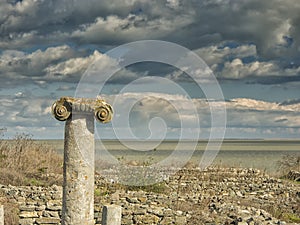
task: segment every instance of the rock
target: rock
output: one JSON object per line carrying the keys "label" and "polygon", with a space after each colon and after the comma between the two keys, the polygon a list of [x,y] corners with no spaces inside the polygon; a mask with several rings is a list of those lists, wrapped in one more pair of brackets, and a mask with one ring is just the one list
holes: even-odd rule
{"label": "rock", "polygon": [[145,215],[147,211],[146,209],[138,209],[134,211],[133,214],[134,215]]}
{"label": "rock", "polygon": [[164,217],[160,223],[158,224],[163,225],[167,225],[172,224],[173,220],[173,218],[169,217]]}
{"label": "rock", "polygon": [[[276,207],[283,213],[297,209],[300,197],[299,184],[278,179],[259,173],[252,169],[237,169],[209,168],[203,171],[192,169],[186,169],[179,171],[164,182],[166,188],[166,192],[160,193],[156,193],[139,190],[133,190],[119,189],[118,185],[114,183],[107,183],[107,181],[99,176],[96,181],[97,188],[101,190],[105,187],[108,195],[100,196],[94,208],[95,213],[94,216],[96,224],[100,225],[102,218],[102,208],[104,204],[111,204],[111,202],[122,207],[122,224],[159,224],[163,225],[170,224],[194,224],[227,225],[235,224],[262,225],[273,224],[284,225],[285,223],[276,219],[273,215],[261,209]],[[62,189],[60,186],[46,187],[19,187],[0,185],[1,193],[1,201],[5,195],[11,202],[17,204],[20,211],[20,225],[49,224],[58,224],[61,216],[61,197]]]}
{"label": "rock", "polygon": [[24,206],[20,206],[19,209],[21,211],[35,211],[36,207],[33,205],[26,205]]}
{"label": "rock", "polygon": [[46,209],[46,206],[44,205],[39,205],[41,206],[36,206],[35,209],[37,211],[42,211]]}
{"label": "rock", "polygon": [[182,216],[176,216],[175,219],[175,224],[178,225],[185,225],[187,221],[186,222],[186,217]]}
{"label": "rock", "polygon": [[159,220],[160,220],[159,217],[156,216],[152,214],[147,214],[149,215],[137,215],[133,216],[133,219],[134,223],[139,224],[158,224]]}
{"label": "rock", "polygon": [[36,211],[22,211],[19,215],[20,218],[38,218],[38,215]]}
{"label": "rock", "polygon": [[56,211],[49,211],[49,213],[50,217],[59,218],[59,213]]}
{"label": "rock", "polygon": [[119,201],[119,194],[120,193],[116,192],[112,194],[111,195],[111,200],[114,201]]}
{"label": "rock", "polygon": [[38,218],[37,220],[36,218],[36,223],[39,224],[60,224],[60,219],[56,218]]}
{"label": "rock", "polygon": [[248,225],[248,223],[246,222],[238,222],[237,225]]}
{"label": "rock", "polygon": [[122,225],[132,225],[133,224],[133,220],[130,218],[122,218]]}
{"label": "rock", "polygon": [[237,191],[236,194],[238,197],[244,197],[242,193],[239,191]]}
{"label": "rock", "polygon": [[31,225],[35,222],[34,221],[33,219],[29,219],[25,218],[27,219],[20,219],[19,221],[19,225]]}
{"label": "rock", "polygon": [[126,201],[130,203],[136,204],[139,203],[138,199],[135,197],[126,197]]}
{"label": "rock", "polygon": [[164,208],[162,207],[155,207],[148,209],[148,212],[155,215],[159,217],[163,217],[164,214],[163,211]]}
{"label": "rock", "polygon": [[139,202],[144,203],[147,201],[147,197],[138,197]]}

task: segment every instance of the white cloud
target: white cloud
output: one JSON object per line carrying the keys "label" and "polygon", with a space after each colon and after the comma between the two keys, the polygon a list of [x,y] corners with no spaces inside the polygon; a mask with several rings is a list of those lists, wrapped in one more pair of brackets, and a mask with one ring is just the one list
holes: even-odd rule
{"label": "white cloud", "polygon": [[[107,138],[114,137],[113,129],[117,129],[121,134],[120,138],[128,137],[128,130],[125,128],[131,127],[136,136],[143,137],[148,137],[150,131],[160,131],[151,136],[155,138],[163,134],[165,128],[167,133],[167,137],[179,137],[184,128],[185,138],[194,135],[196,131],[200,132],[200,138],[207,138],[210,131],[210,125],[211,117],[209,105],[206,99],[190,99],[181,95],[173,95],[162,93],[148,93],[126,93],[114,95],[103,95],[102,97],[114,106],[114,121],[107,126],[112,128],[107,133]],[[283,104],[244,98],[240,98],[225,102],[227,110],[227,137],[232,137],[235,135],[246,138],[263,137],[258,135],[267,134],[268,129],[274,133],[266,136],[275,138],[288,137],[295,137],[300,127],[300,104],[295,101],[295,104]],[[18,126],[30,131],[40,127],[46,127],[45,132],[40,132],[39,137],[46,138],[50,135],[49,130],[53,131],[52,127],[60,126],[56,129],[63,129],[62,123],[56,121],[51,114],[51,105],[57,99],[52,99],[48,97],[40,97],[27,94],[26,98],[2,96],[0,102],[5,109],[5,113],[1,113],[0,117],[3,127],[7,127],[10,131],[15,129]],[[212,102],[210,103],[218,107],[219,102]],[[129,118],[125,118],[128,111]],[[193,105],[197,111],[193,111]],[[200,126],[197,121],[199,118]],[[154,119],[161,118],[161,120]]]}
{"label": "white cloud", "polygon": [[65,60],[75,55],[75,53],[69,46],[63,45],[64,46],[52,47],[48,48],[44,51],[38,50],[32,53],[28,54],[24,52],[12,50],[8,50],[3,52],[0,57],[0,72],[2,75],[8,73],[15,74],[13,75],[19,76],[17,75],[24,76],[39,76],[43,75],[44,68],[50,64],[55,63],[58,61]]}
{"label": "white cloud", "polygon": [[228,125],[235,127],[255,127],[261,129],[270,127],[274,129],[277,128],[292,128],[296,127],[300,128],[300,121],[299,117],[300,113],[300,105],[299,103],[287,105],[283,105],[279,103],[276,103],[243,98],[239,99],[234,99],[231,101],[226,103],[228,119]]}
{"label": "white cloud", "polygon": [[68,59],[62,62],[52,65],[47,66],[49,67],[43,68],[46,73],[46,77],[50,79],[62,79],[67,76],[72,75],[82,75],[89,65],[91,65],[93,62],[101,57],[101,59],[102,63],[104,60],[107,61],[105,57],[100,53],[97,51],[93,51],[95,52],[91,55],[87,57],[81,57]]}
{"label": "white cloud", "polygon": [[171,20],[163,17],[151,20],[145,15],[136,15],[130,14],[125,18],[121,18],[117,16],[113,15],[109,16],[105,18],[100,17],[96,18],[95,22],[90,24],[86,24],[82,26],[79,30],[74,31],[71,36],[78,39],[82,42],[99,43],[108,44],[114,42],[121,43],[144,39],[149,39],[150,36],[153,39],[157,39],[162,38],[166,35],[190,23],[189,19],[184,17],[176,17]]}
{"label": "white cloud", "polygon": [[233,78],[237,79],[246,77],[251,76],[263,76],[278,75],[280,70],[278,66],[273,63],[269,62],[259,62],[257,61],[249,63],[243,63],[242,60],[237,58],[230,62],[225,62],[223,70],[220,73],[222,77],[229,78]]}
{"label": "white cloud", "polygon": [[[252,77],[285,76],[294,76],[298,75],[300,71],[300,67],[288,68],[282,68],[280,64],[276,61],[261,61],[257,60],[258,56],[257,50],[255,45],[251,44],[252,45],[243,45],[235,47],[225,47],[213,45],[214,46],[205,47],[195,50],[195,51],[210,67],[213,71],[219,78],[242,79],[248,77]],[[252,59],[244,61],[246,57],[252,57]]]}
{"label": "white cloud", "polygon": [[[113,62],[97,51],[91,54],[77,49],[88,48],[94,48],[106,50],[122,43],[144,39],[159,39],[175,42],[193,50],[205,60],[219,78],[242,79],[254,76],[259,78],[273,76],[284,79],[288,76],[297,78],[300,73],[300,30],[299,21],[300,4],[299,0],[272,0],[268,1],[254,0],[228,0],[224,1],[214,0],[197,1],[183,0],[160,0],[156,1],[140,0],[122,0],[100,1],[96,0],[76,1],[67,0],[57,1],[47,1],[26,0],[22,1],[0,1],[0,88],[7,88],[17,85],[24,86],[29,83],[35,83],[41,85],[46,89],[49,82],[57,81],[76,82],[91,62],[97,58],[101,58],[99,68],[105,68]],[[290,129],[297,132],[293,126],[299,126],[298,111],[298,105],[281,106],[274,103],[262,102],[236,98],[234,102],[226,103],[229,110],[229,123],[233,129],[248,129],[249,133],[253,131],[251,126],[258,126],[262,129],[267,126],[272,127],[278,126],[283,129]],[[21,123],[20,127],[30,126],[41,120],[45,107],[34,106],[31,110],[26,100],[30,99],[30,95],[23,91],[16,91],[13,101],[4,97],[1,102],[5,109],[11,112],[6,124],[14,124]],[[148,74],[124,70],[114,76],[114,82],[125,82]],[[166,119],[171,124],[176,124],[176,114],[172,108],[161,102],[162,111],[170,117]],[[194,99],[203,119],[210,115],[204,101]],[[143,106],[148,110],[153,109],[157,110],[154,100],[148,99]],[[192,123],[193,119],[186,104],[183,119]],[[181,73],[174,73],[167,77],[175,80],[180,80]],[[138,112],[142,121],[151,115],[146,112]],[[286,88],[297,87],[296,81],[294,84],[286,84]],[[183,104],[184,100],[177,99],[169,101],[177,101]],[[37,114],[37,118],[29,118],[32,114]],[[14,108],[16,103],[22,110]],[[2,112],[2,120],[7,121]],[[71,48],[63,43],[70,43]]]}
{"label": "white cloud", "polygon": [[[117,69],[118,65],[117,61],[104,54],[103,54],[96,50],[92,54],[88,55],[83,51],[77,51],[66,45],[62,45],[64,46],[50,47],[43,51],[39,50],[30,53],[14,50],[9,50],[3,51],[0,55],[0,79],[2,80],[1,85],[6,88],[18,84],[35,83],[39,85],[45,86],[47,82],[59,81],[72,82],[70,83],[78,82],[88,68],[93,65],[91,69],[99,74],[95,77],[100,79],[102,74],[106,71]],[[139,74],[126,69],[122,69],[112,77],[111,82],[125,82],[128,80],[133,80],[146,73]]]}
{"label": "white cloud", "polygon": [[[128,126],[128,120],[133,129],[138,128],[139,135],[143,135],[147,136],[149,133],[149,124],[152,118],[158,117],[162,119],[168,127],[173,133],[177,130],[177,137],[181,130],[184,123],[191,129],[199,129],[204,132],[200,135],[207,135],[207,131],[209,131],[211,118],[209,105],[206,99],[194,99],[190,100],[183,96],[177,95],[172,95],[160,93],[125,93],[122,94],[105,97],[108,102],[114,102],[115,114],[114,128],[120,129]],[[280,130],[285,131],[277,133],[280,136],[273,135],[280,138],[288,129],[295,129],[300,128],[300,103],[285,105],[276,103],[243,98],[245,99],[234,99],[225,103],[227,110],[227,128],[230,134],[237,134],[235,130],[240,130],[242,136],[254,131],[265,132],[268,130]],[[219,102],[211,102],[214,107],[218,107]],[[124,112],[131,112],[130,118],[125,118],[127,114]],[[192,106],[197,109],[197,113],[194,112]],[[197,121],[198,117],[200,121],[200,128]],[[287,136],[290,134],[284,134]]]}
{"label": "white cloud", "polygon": [[227,60],[231,58],[243,58],[251,56],[256,57],[257,57],[257,53],[256,46],[252,44],[250,45],[244,45],[238,46],[234,48],[226,47],[222,47],[214,45],[208,47],[204,47],[196,50],[194,52],[200,56],[209,66],[212,66],[216,64],[222,63]]}

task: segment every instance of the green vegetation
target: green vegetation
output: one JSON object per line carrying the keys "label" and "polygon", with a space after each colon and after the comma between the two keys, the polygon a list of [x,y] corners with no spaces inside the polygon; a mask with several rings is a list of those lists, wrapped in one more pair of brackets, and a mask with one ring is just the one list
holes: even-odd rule
{"label": "green vegetation", "polygon": [[283,215],[283,219],[286,221],[296,223],[300,223],[300,217],[298,215],[290,213],[284,213]]}
{"label": "green vegetation", "polygon": [[95,197],[97,197],[101,196],[101,190],[99,189],[95,189],[94,193]]}

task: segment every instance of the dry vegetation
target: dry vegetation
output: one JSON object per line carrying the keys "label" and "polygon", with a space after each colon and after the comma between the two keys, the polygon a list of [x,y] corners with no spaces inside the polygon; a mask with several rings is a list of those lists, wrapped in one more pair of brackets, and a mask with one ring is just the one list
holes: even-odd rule
{"label": "dry vegetation", "polygon": [[[18,186],[23,185],[35,185],[46,186],[54,184],[62,185],[62,159],[49,145],[43,144],[38,144],[32,140],[30,135],[25,134],[21,134],[16,136],[11,140],[6,140],[0,139],[0,184],[7,185],[14,185]],[[5,213],[4,224],[18,224],[19,219],[18,212],[19,214],[17,202],[7,198],[0,190],[0,205],[4,206]]]}
{"label": "dry vegetation", "polygon": [[278,167],[280,172],[284,175],[288,174],[288,172],[292,170],[299,171],[300,173],[300,153],[298,154],[289,154],[284,156],[278,163]]}
{"label": "dry vegetation", "polygon": [[45,186],[55,184],[62,185],[61,180],[57,179],[56,174],[62,174],[62,159],[49,145],[43,144],[38,144],[32,140],[30,135],[25,134],[21,134],[10,140],[0,140],[0,184],[23,185],[38,185]]}
{"label": "dry vegetation", "polygon": [[[8,185],[8,184],[17,186],[26,185],[48,186],[53,184],[62,185],[62,157],[57,154],[52,147],[46,144],[39,144],[33,140],[30,135],[22,134],[14,137],[13,139],[9,140],[0,139],[0,184]],[[148,192],[162,193],[177,192],[177,193],[181,192],[178,185],[178,190],[169,190],[171,189],[164,182],[148,186],[131,187],[118,184],[109,184],[98,186],[95,192],[95,203],[100,202],[107,196],[113,193],[117,190],[142,190]],[[0,189],[0,204],[4,205],[6,214],[5,220],[5,224],[17,224],[18,219],[18,210],[17,203],[10,201],[2,195]],[[278,167],[282,174],[287,174],[289,170],[295,170],[300,171],[300,155],[287,155],[278,162]],[[174,208],[193,208],[193,205],[181,202],[177,202]],[[278,217],[283,217],[288,214],[281,214],[277,216],[278,212],[272,212]],[[206,207],[210,202],[203,202],[202,205]],[[186,167],[195,167],[190,164]],[[147,166],[148,162],[142,165]]]}
{"label": "dry vegetation", "polygon": [[0,190],[0,205],[3,205],[4,207],[5,215],[4,220],[4,224],[18,224],[19,222],[19,213],[18,204],[7,198],[6,197]]}

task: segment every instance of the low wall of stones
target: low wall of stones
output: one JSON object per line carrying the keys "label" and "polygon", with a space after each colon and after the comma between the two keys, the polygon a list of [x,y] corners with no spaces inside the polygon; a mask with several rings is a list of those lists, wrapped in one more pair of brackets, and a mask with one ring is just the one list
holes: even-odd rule
{"label": "low wall of stones", "polygon": [[[163,225],[172,224],[182,225],[187,224],[202,224],[206,225],[233,224],[241,225],[290,224],[274,217],[276,213],[291,215],[300,217],[300,183],[290,182],[270,177],[257,170],[249,169],[232,169],[214,169],[203,171],[192,169],[186,169],[179,172],[163,184],[165,189],[162,194],[141,190],[124,189],[114,183],[110,184],[97,176],[96,179],[95,224],[101,225],[103,205],[114,204],[122,207],[122,225],[143,224],[159,224]],[[62,201],[62,187],[58,186],[46,187],[20,187],[0,185],[0,190],[11,201],[17,203],[19,210],[19,225],[33,225],[60,224]]]}
{"label": "low wall of stones", "polygon": [[[17,187],[0,185],[1,190],[13,201],[19,205],[19,225],[33,225],[37,224],[41,225],[50,224],[61,224],[60,220],[61,216],[62,200],[62,187],[58,186],[46,187]],[[174,223],[179,225],[182,224],[186,224],[186,213],[179,211],[175,211],[166,207],[163,203],[165,200],[164,198],[154,194],[148,194],[142,191],[130,191],[126,193],[117,192],[107,199],[111,199],[104,204],[116,204],[122,206],[122,224],[170,224]],[[101,224],[103,203],[102,204],[96,203],[95,206],[95,224],[99,225]]]}

